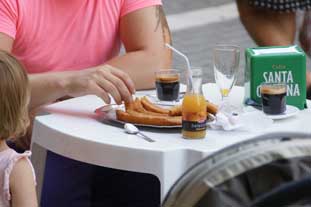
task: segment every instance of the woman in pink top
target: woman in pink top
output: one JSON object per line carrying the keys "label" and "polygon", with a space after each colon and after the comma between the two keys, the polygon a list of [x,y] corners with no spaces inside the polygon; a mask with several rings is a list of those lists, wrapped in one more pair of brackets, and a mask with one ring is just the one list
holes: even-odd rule
{"label": "woman in pink top", "polygon": [[[167,33],[164,23],[165,19],[160,5],[162,0],[100,0],[96,1],[90,0],[47,0],[43,1],[33,0],[2,0],[0,4],[0,48],[14,54],[18,59],[22,61],[30,75],[30,82],[32,89],[31,109],[41,105],[52,102],[64,96],[80,96],[88,94],[96,94],[106,102],[110,102],[108,94],[112,95],[117,103],[131,100],[131,95],[137,89],[147,89],[153,87],[154,72],[160,68],[165,67],[167,51],[164,46],[164,37]],[[126,50],[126,54],[118,57],[122,41]]]}
{"label": "woman in pink top", "polygon": [[34,171],[29,159],[28,158],[31,154],[29,151],[22,154],[18,154],[7,146],[5,140],[14,136],[25,133],[26,130],[29,124],[28,113],[28,106],[30,94],[29,91],[27,74],[26,74],[21,65],[14,57],[0,50],[0,206],[3,207],[15,206],[36,207],[37,203],[35,187],[35,180]]}
{"label": "woman in pink top", "polygon": [[[25,66],[28,73],[32,90],[30,108],[34,109],[41,105],[49,103],[66,96],[74,97],[89,94],[94,94],[100,97],[106,102],[110,102],[109,93],[118,104],[124,101],[131,101],[131,95],[138,89],[154,88],[154,73],[157,69],[170,67],[171,53],[164,47],[164,43],[170,41],[170,36],[160,0],[0,0],[0,48],[14,54]],[[64,158],[48,151],[41,206],[51,206],[55,207],[68,206],[115,206],[151,207],[159,205],[159,184],[157,179],[149,176],[95,167]],[[123,55],[119,55],[121,42],[127,52]]]}

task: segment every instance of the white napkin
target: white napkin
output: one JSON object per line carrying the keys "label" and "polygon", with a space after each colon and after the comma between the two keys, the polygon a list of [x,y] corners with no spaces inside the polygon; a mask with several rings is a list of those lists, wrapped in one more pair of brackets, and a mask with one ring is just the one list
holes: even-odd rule
{"label": "white napkin", "polygon": [[209,126],[213,129],[222,129],[226,131],[229,131],[237,129],[243,126],[242,122],[241,124],[240,121],[240,116],[237,114],[230,114],[220,111],[216,114],[215,119],[213,122],[209,123]]}
{"label": "white napkin", "polygon": [[223,130],[228,131],[232,131],[238,129],[238,130],[254,132],[265,130],[266,130],[273,126],[273,120],[267,116],[262,112],[257,110],[253,110],[255,111],[245,111],[240,113],[242,114],[232,114],[221,111],[216,114],[215,119],[214,121],[209,123],[209,126],[213,129]]}

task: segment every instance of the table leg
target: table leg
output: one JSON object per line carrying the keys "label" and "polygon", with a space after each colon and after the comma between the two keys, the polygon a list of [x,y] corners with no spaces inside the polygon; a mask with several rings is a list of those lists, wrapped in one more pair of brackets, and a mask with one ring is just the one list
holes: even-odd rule
{"label": "table leg", "polygon": [[31,147],[32,153],[31,160],[35,170],[37,185],[37,191],[38,201],[40,204],[41,197],[41,193],[43,182],[44,177],[45,165],[47,150],[35,143],[34,144],[33,142]]}

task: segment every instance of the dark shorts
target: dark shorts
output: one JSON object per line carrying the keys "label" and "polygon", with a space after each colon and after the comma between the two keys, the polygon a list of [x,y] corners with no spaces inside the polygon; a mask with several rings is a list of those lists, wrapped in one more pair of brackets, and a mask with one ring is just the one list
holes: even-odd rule
{"label": "dark shorts", "polygon": [[91,165],[66,158],[51,152],[48,152],[47,156],[45,174],[40,206],[45,207],[104,207],[160,207],[160,181],[153,175],[124,171],[118,170]]}
{"label": "dark shorts", "polygon": [[267,9],[280,12],[293,12],[299,10],[309,10],[311,7],[311,1],[309,0],[248,0],[250,5],[259,8]]}
{"label": "dark shorts", "polygon": [[311,100],[311,87],[310,85],[307,89],[307,99]]}

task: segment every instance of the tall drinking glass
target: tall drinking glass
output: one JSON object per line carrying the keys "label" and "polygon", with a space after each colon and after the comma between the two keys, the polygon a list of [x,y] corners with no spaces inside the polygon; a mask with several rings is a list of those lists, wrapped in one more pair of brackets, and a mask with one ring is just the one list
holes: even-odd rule
{"label": "tall drinking glass", "polygon": [[240,49],[238,46],[230,45],[217,45],[213,50],[214,70],[214,74],[216,83],[220,90],[222,98],[222,102],[220,106],[220,110],[227,112],[231,112],[235,109],[229,102],[229,96],[230,92],[236,81],[239,66],[240,56]]}

